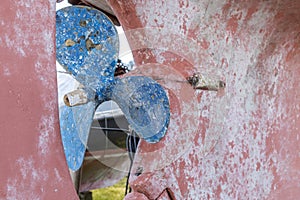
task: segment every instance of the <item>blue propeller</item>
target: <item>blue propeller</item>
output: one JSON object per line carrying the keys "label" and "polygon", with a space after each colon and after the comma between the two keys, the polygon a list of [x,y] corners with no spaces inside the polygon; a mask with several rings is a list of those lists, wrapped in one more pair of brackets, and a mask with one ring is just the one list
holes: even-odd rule
{"label": "blue propeller", "polygon": [[170,110],[168,98],[162,86],[149,77],[137,76],[118,78],[114,78],[119,49],[119,41],[117,32],[114,26],[107,16],[95,9],[82,6],[70,6],[57,11],[56,16],[56,56],[57,60],[65,69],[69,73],[82,85],[82,87],[70,93],[66,94],[64,99],[66,104],[60,110],[60,116],[61,132],[63,144],[67,162],[70,169],[74,170],[78,170],[82,164],[88,138],[90,128],[96,108],[103,102],[109,100],[115,101],[123,112],[131,127],[141,138],[150,143],[157,143],[166,133],[170,118]]}

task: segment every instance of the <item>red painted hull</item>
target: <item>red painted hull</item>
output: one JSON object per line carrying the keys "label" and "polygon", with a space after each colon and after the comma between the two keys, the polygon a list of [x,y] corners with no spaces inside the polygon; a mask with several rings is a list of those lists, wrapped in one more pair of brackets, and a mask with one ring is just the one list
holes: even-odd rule
{"label": "red painted hull", "polygon": [[[125,198],[130,199],[297,199],[300,195],[299,181],[300,177],[300,150],[299,139],[300,117],[299,113],[300,87],[298,79],[300,75],[299,35],[300,29],[300,2],[295,0],[281,0],[271,3],[267,1],[233,2],[229,0],[203,1],[155,1],[109,0],[114,12],[123,26],[134,54],[138,70],[132,73],[155,77],[168,91],[171,107],[171,119],[169,129],[165,138],[157,144],[140,143],[138,153],[135,158],[130,184],[134,192]],[[0,39],[0,83],[2,88],[0,92],[0,128],[1,132],[0,199],[77,199],[76,193],[71,181],[64,156],[60,138],[57,105],[54,38],[55,22],[55,2],[38,2],[28,1],[15,2],[4,0],[0,9],[1,34]],[[200,72],[225,80],[226,89],[218,92],[196,91],[183,81],[196,72]]]}
{"label": "red painted hull", "polygon": [[57,94],[55,56],[55,1],[11,1],[5,0],[1,2],[0,15],[0,45],[0,82],[1,86],[0,93],[0,123],[1,137],[0,144],[1,148],[0,155],[1,160],[0,165],[0,199],[76,199],[77,195],[71,180],[65,159],[60,136],[59,128]]}
{"label": "red painted hull", "polygon": [[[299,130],[300,126],[299,104],[300,96],[299,88],[300,64],[299,34],[300,30],[300,2],[295,0],[285,0],[273,2],[264,1],[238,2],[218,0],[214,1],[185,1],[181,0],[175,1],[115,1],[109,0],[110,4],[124,28],[135,57],[135,61],[139,71],[134,73],[157,78],[168,90],[171,103],[171,122],[166,136],[159,144],[151,145],[141,142],[132,173],[142,168],[144,172],[140,176],[131,176],[130,183],[135,193],[128,195],[127,199],[131,199],[138,195],[152,199],[295,199],[300,196],[299,178],[300,162]],[[226,90],[217,92],[195,91],[185,84],[179,82],[196,72],[204,73],[226,80]]]}

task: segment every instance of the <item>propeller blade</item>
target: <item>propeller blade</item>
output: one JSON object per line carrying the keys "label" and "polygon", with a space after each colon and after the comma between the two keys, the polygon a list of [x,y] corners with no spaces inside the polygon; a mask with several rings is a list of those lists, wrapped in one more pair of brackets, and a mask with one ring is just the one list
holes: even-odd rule
{"label": "propeller blade", "polygon": [[131,77],[127,77],[120,79],[116,79],[114,84],[111,89],[111,93],[109,94],[109,98],[117,103],[123,112],[130,125],[132,129],[136,131],[138,135],[146,141],[150,143],[155,143],[159,141],[166,133],[170,118],[170,108],[168,99],[167,95],[162,86],[149,77],[137,76],[133,76]]}
{"label": "propeller blade", "polygon": [[72,107],[64,106],[60,107],[60,127],[63,145],[66,158],[68,165],[69,169],[76,171],[81,167],[86,149],[87,142],[90,129],[92,123],[96,105],[95,101],[92,101],[82,105]]}
{"label": "propeller blade", "polygon": [[89,7],[81,6],[70,6],[57,11],[56,14],[56,57],[58,62],[82,84],[87,88],[94,89],[98,93],[102,93],[107,86],[114,80],[114,73],[119,51],[119,42],[117,30],[108,17],[98,10]]}

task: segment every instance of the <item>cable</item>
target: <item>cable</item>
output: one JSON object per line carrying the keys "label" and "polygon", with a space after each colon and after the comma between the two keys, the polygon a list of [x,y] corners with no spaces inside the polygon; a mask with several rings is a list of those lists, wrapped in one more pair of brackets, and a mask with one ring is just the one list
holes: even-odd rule
{"label": "cable", "polygon": [[129,139],[130,135],[127,135],[126,140],[126,148],[127,148],[130,161],[130,165],[127,177],[125,191],[125,196],[126,196],[128,192],[129,182],[130,173],[132,166],[133,161],[132,160],[130,153],[129,146]]}
{"label": "cable", "polygon": [[129,187],[129,180],[131,172],[132,167],[133,165],[134,157],[137,150],[138,142],[139,144],[139,139],[135,133],[136,132],[132,131],[132,134],[127,136],[126,141],[126,148],[127,148],[130,161],[130,165],[127,177],[126,184],[125,192],[125,196],[129,193],[131,192],[131,187]]}

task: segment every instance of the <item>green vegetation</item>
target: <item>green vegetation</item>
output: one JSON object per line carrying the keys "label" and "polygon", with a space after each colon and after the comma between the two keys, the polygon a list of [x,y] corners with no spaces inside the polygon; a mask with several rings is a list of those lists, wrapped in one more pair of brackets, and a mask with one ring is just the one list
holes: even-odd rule
{"label": "green vegetation", "polygon": [[126,178],[123,178],[123,179],[114,185],[109,187],[93,190],[92,189],[92,194],[93,200],[121,200],[124,198],[126,183]]}

